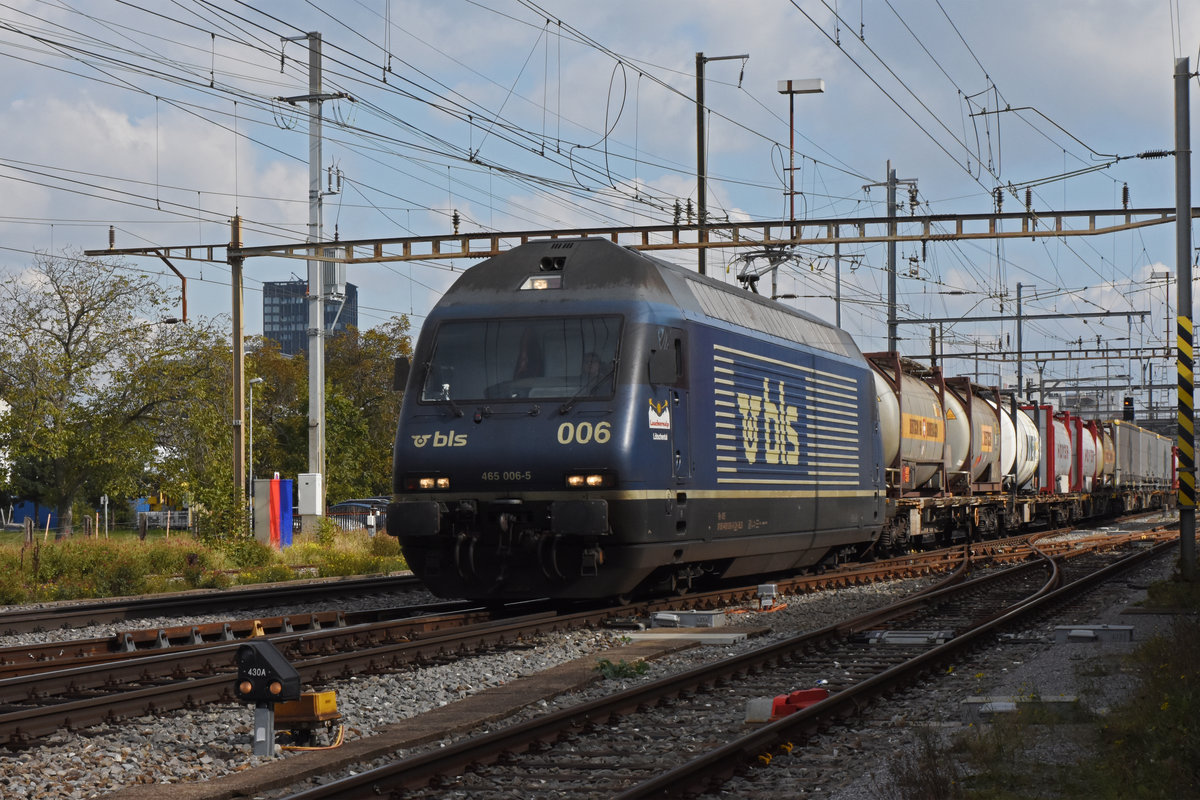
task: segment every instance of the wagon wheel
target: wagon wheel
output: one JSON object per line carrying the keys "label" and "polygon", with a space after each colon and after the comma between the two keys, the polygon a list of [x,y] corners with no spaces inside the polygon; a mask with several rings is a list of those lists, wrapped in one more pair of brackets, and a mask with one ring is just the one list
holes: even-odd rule
{"label": "wagon wheel", "polygon": [[890,527],[884,527],[875,543],[875,552],[880,555],[886,555],[892,551],[894,547],[896,539],[896,533],[894,529]]}

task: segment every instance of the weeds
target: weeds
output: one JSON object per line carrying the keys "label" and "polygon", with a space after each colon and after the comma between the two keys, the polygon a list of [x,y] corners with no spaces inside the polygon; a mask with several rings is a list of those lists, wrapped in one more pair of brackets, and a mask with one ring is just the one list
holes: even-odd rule
{"label": "weeds", "polygon": [[1141,684],[1129,702],[1112,714],[1103,730],[1105,752],[1098,765],[1112,785],[1120,787],[1124,797],[1178,797],[1200,785],[1200,727],[1195,724],[1200,711],[1200,622],[1191,617],[1179,617],[1170,636],[1155,637],[1138,649],[1131,661]]}
{"label": "weeds", "polygon": [[631,664],[623,659],[615,663],[606,658],[601,658],[594,669],[601,674],[603,678],[607,680],[626,679],[635,677],[645,674],[650,666],[644,661],[637,661]]}
{"label": "weeds", "polygon": [[1200,583],[1175,579],[1164,581],[1156,582],[1149,586],[1144,606],[1174,609],[1179,608],[1195,610],[1200,607]]}
{"label": "weeds", "polygon": [[270,564],[258,567],[254,567],[239,573],[239,582],[244,584],[255,583],[269,583],[289,581],[295,579],[296,575],[292,568],[283,564]]}
{"label": "weeds", "polygon": [[960,769],[956,761],[947,755],[941,736],[932,728],[923,726],[915,730],[916,748],[904,748],[888,762],[888,778],[876,781],[874,789],[879,800],[958,800],[962,798]]}

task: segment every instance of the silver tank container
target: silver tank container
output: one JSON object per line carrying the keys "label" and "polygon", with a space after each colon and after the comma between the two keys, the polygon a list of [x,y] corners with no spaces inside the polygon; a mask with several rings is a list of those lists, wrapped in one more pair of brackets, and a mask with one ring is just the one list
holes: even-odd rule
{"label": "silver tank container", "polygon": [[904,483],[905,487],[919,488],[925,486],[938,472],[943,463],[945,443],[945,417],[936,392],[927,384],[914,376],[901,372],[898,378],[872,361],[886,464],[888,468],[897,467],[909,473]]}
{"label": "silver tank container", "polygon": [[[951,414],[967,416],[954,426],[962,431],[954,436],[962,436],[965,432],[966,442],[965,447],[956,442],[953,451],[953,458],[947,457],[952,469],[963,469],[969,472],[971,482],[978,482],[982,479],[1000,481],[1000,424],[993,406],[970,390],[970,385],[966,383],[952,385],[948,381],[946,399],[947,451],[951,446]],[[964,451],[967,461],[963,460]]]}
{"label": "silver tank container", "polygon": [[[1040,445],[1038,431],[1032,420],[1025,411],[1017,409],[1015,427],[1011,403],[1003,403],[998,407],[998,415],[1001,433],[999,466],[1003,475],[1012,477],[1018,489],[1023,487],[1036,474],[1039,464]],[[989,403],[993,409],[997,408],[995,404]]]}

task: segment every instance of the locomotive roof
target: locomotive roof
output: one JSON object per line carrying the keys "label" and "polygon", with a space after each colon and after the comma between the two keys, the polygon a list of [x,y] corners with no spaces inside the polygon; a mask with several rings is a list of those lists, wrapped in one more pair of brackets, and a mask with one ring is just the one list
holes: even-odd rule
{"label": "locomotive roof", "polygon": [[548,309],[554,302],[601,301],[605,300],[628,301],[632,296],[641,301],[675,306],[694,317],[712,318],[854,358],[861,358],[859,350],[847,333],[814,316],[665,261],[600,238],[535,241],[512,248],[465,271],[438,303],[439,308],[520,303],[515,291],[532,277],[561,275],[562,289],[535,293],[540,307]]}

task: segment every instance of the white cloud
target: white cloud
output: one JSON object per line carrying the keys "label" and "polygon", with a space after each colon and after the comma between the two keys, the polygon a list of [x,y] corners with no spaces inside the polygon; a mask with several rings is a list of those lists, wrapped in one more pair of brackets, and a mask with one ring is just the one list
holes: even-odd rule
{"label": "white cloud", "polygon": [[[1087,152],[1047,123],[1035,130],[1014,115],[969,117],[984,104],[1032,105],[1098,151],[1126,154],[1171,145],[1171,36],[1169,8],[1160,0],[893,4],[922,41],[918,44],[886,5],[840,4],[844,20],[835,34],[828,12],[812,12],[820,30],[789,3],[677,0],[544,3],[550,22],[504,0],[483,7],[460,3],[390,2],[391,36],[385,38],[381,7],[337,4],[337,19],[296,4],[267,2],[263,8],[294,25],[238,33],[234,22],[217,25],[208,8],[183,2],[179,11],[193,30],[122,7],[84,0],[82,10],[127,27],[101,28],[62,8],[28,4],[29,9],[139,53],[151,48],[186,64],[205,87],[208,73],[264,97],[305,93],[303,43],[289,43],[285,51],[302,62],[280,75],[277,36],[321,29],[325,40],[326,85],[349,89],[360,102],[328,104],[324,165],[336,162],[369,200],[350,190],[326,199],[326,231],[349,238],[449,231],[448,208],[484,224],[522,229],[589,224],[595,218],[562,188],[543,191],[383,139],[367,143],[335,124],[337,118],[422,148],[482,147],[481,160],[597,189],[609,178],[635,180],[640,193],[695,199],[695,56],[751,55],[738,89],[739,61],[708,63],[709,207],[737,219],[781,217],[788,103],[774,88],[780,78],[824,77],[826,94],[796,98],[799,213],[824,215],[881,213],[881,188],[866,198],[861,185],[881,180],[888,159],[940,211],[985,211],[992,179],[971,180],[963,165],[979,174],[978,157],[1008,180],[1030,180],[1077,168]],[[0,166],[0,243],[17,250],[104,246],[108,223],[118,226],[118,246],[225,241],[235,208],[246,219],[248,244],[302,238],[307,220],[307,143],[303,110],[289,110],[296,130],[278,129],[268,115],[239,102],[237,129],[257,142],[234,141],[231,98],[108,67],[113,76],[143,89],[142,93],[79,77],[101,72],[53,54],[33,54],[28,38],[5,35],[0,40],[8,81],[0,96],[0,128],[7,132],[4,157],[121,178],[88,179],[144,195],[145,209],[48,188],[49,180]],[[992,244],[956,248],[956,258],[979,263],[949,272],[930,261],[925,281],[901,289],[930,314],[961,308],[970,299],[934,294],[928,279],[1010,295],[1016,280],[1041,281],[1144,281],[1142,264],[1173,260],[1168,231],[1148,229],[1119,241],[1122,253],[1145,248],[1145,256],[1121,259],[1105,248],[1099,273],[1073,271],[1079,259],[1096,255],[1086,246],[1006,243],[998,271]],[[1119,202],[1121,184],[1128,180],[1136,206],[1171,204],[1171,163],[1130,160],[1092,177],[1037,187],[1038,206],[1102,208]],[[363,306],[422,313],[433,295],[407,276],[440,289],[451,277],[441,266],[352,267]],[[224,266],[185,264],[202,308],[229,310]],[[869,304],[880,295],[882,248],[860,248],[869,260],[846,284]],[[877,337],[881,310],[847,300],[846,322],[860,337]],[[626,225],[667,219],[628,197],[601,212]],[[263,261],[248,268],[248,305],[256,282],[303,271],[302,262]],[[531,153],[561,134],[576,172]],[[1200,6],[1182,3],[1182,40],[1190,50],[1200,31]],[[155,201],[211,209],[215,222],[159,213]],[[502,117],[488,136],[445,112],[461,104],[479,121]],[[623,65],[572,38],[569,25],[623,56]],[[930,133],[918,129],[851,61],[852,56]],[[505,143],[504,123],[518,124],[533,135],[521,145]],[[910,96],[865,49],[859,33],[913,91]],[[390,43],[393,71],[386,87],[359,78],[379,75]],[[186,114],[153,95],[214,109]],[[990,77],[1001,92],[964,102],[960,93],[983,92]],[[372,113],[376,106],[429,139]],[[0,17],[23,27],[31,23],[10,10]],[[26,257],[9,250],[2,261],[16,265]],[[827,315],[829,303],[814,298],[812,308]],[[75,73],[34,66],[23,57]]]}

